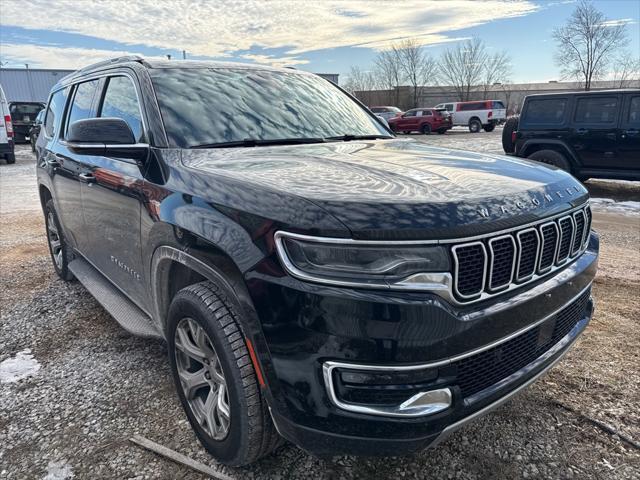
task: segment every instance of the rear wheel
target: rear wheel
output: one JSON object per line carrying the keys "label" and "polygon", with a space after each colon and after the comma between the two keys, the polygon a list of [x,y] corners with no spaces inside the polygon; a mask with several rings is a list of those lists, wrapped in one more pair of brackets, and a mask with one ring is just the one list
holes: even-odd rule
{"label": "rear wheel", "polygon": [[502,145],[505,153],[515,153],[515,143],[513,140],[513,132],[517,131],[519,122],[519,116],[512,116],[507,119],[503,128],[502,135]]}
{"label": "rear wheel", "polygon": [[426,135],[430,135],[431,133],[431,126],[428,124],[424,124],[421,128],[421,132]]}
{"label": "rear wheel", "polygon": [[492,132],[495,128],[495,124],[487,124],[483,126],[484,131],[487,132]]}
{"label": "rear wheel", "polygon": [[555,166],[570,173],[571,173],[571,166],[569,162],[563,154],[554,150],[539,150],[528,156],[529,159],[539,162]]}
{"label": "rear wheel", "polygon": [[36,152],[36,147],[35,149],[36,143],[37,138],[33,135],[30,136],[31,151],[34,153]]}
{"label": "rear wheel", "polygon": [[470,132],[473,133],[477,133],[481,130],[482,126],[481,122],[477,119],[471,119],[469,122],[468,127]]}
{"label": "rear wheel", "polygon": [[16,160],[15,157],[15,153],[8,153],[4,155],[6,156],[5,157],[7,164],[14,164]]}
{"label": "rear wheel", "polygon": [[74,276],[68,268],[69,263],[73,260],[74,256],[71,248],[66,241],[54,207],[53,199],[49,199],[45,206],[45,224],[48,244],[55,271],[60,278],[66,281],[74,280]]}
{"label": "rear wheel", "polygon": [[282,441],[272,422],[266,401],[260,391],[255,372],[239,322],[239,314],[226,293],[214,283],[207,281],[186,287],[177,293],[172,302],[169,311],[167,331],[169,358],[174,379],[180,400],[193,429],[202,444],[217,460],[228,465],[245,465],[253,462],[275,449]]}

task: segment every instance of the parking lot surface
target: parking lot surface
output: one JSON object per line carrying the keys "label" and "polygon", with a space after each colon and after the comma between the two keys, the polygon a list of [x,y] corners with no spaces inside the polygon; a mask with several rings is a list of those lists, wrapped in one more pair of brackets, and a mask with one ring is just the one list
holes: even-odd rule
{"label": "parking lot surface", "polygon": [[[640,451],[617,436],[600,429],[584,417],[595,419],[627,437],[640,441],[640,212],[640,182],[587,181],[587,185],[596,200],[594,207],[594,227],[601,235],[601,266],[593,288],[597,304],[595,316],[579,343],[550,373],[496,411],[457,432],[441,446],[410,457],[373,459],[344,456],[320,461],[289,444],[250,468],[229,468],[216,464],[198,443],[180,407],[170,374],[164,343],[136,338],[124,331],[78,283],[64,283],[56,277],[50,263],[35,181],[35,160],[28,147],[20,145],[15,165],[0,164],[0,478],[15,479],[115,478],[156,479],[203,479],[200,474],[136,447],[127,440],[137,433],[204,463],[234,478],[278,479],[327,478],[362,479],[433,478],[458,479],[521,478],[630,479],[640,477]],[[459,148],[500,154],[500,131],[472,135],[460,128],[443,135],[411,135],[414,139],[447,148]]]}

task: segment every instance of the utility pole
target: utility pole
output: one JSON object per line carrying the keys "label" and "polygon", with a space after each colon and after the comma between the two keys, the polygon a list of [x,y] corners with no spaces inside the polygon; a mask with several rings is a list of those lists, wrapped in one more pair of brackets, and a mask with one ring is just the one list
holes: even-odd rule
{"label": "utility pole", "polygon": [[184,50],[182,50],[182,54],[183,60],[186,60],[187,56],[186,58],[186,51]]}
{"label": "utility pole", "polygon": [[171,54],[168,54],[166,55],[168,60],[171,60]]}

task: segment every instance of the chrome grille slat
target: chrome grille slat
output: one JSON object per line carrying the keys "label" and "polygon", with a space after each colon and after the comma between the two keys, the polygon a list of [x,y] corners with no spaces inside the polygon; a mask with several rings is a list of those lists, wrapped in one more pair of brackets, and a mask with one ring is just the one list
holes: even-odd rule
{"label": "chrome grille slat", "polygon": [[[516,264],[516,244],[512,235],[502,235],[502,236],[490,239],[489,242],[489,275],[488,286],[489,290],[494,291],[507,287],[512,281]],[[500,264],[502,269],[496,271],[496,264]],[[508,278],[505,279],[505,275],[508,271]]]}
{"label": "chrome grille slat", "polygon": [[569,258],[574,238],[575,230],[573,218],[572,216],[566,216],[559,219],[558,222],[560,232],[560,236],[558,252],[556,264],[562,264]]}
{"label": "chrome grille slat", "polygon": [[556,222],[548,222],[540,226],[541,242],[540,255],[538,268],[538,272],[541,273],[545,272],[551,269],[555,261],[556,256],[559,243],[559,229]]}
{"label": "chrome grille slat", "polygon": [[571,255],[572,257],[576,255],[582,247],[583,243],[585,226],[585,214],[581,209],[573,213],[574,224],[575,226],[574,241],[571,250]]}
{"label": "chrome grille slat", "polygon": [[592,218],[589,206],[584,205],[570,211],[563,216],[559,215],[507,232],[500,232],[495,236],[453,245],[451,249],[454,262],[453,292],[464,302],[478,301],[536,280],[565,266],[569,260],[573,261],[578,256],[587,248]]}
{"label": "chrome grille slat", "polygon": [[538,261],[540,242],[540,238],[537,229],[533,228],[529,228],[522,231],[517,232],[518,254],[516,274],[516,281],[520,282],[531,278],[535,272]]}

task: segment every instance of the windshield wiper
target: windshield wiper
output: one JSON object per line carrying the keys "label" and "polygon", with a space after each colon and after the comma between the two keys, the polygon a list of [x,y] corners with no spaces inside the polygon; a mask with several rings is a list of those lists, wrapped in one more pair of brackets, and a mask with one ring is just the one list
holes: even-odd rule
{"label": "windshield wiper", "polygon": [[194,149],[223,148],[250,147],[277,145],[311,144],[314,143],[325,143],[326,139],[319,137],[309,137],[307,138],[294,138],[272,139],[252,139],[248,138],[243,140],[212,143],[202,144],[190,146],[189,148]]}
{"label": "windshield wiper", "polygon": [[344,141],[363,140],[386,139],[390,139],[395,137],[387,135],[360,135],[346,134],[339,136],[325,137],[325,140],[332,141]]}

